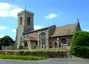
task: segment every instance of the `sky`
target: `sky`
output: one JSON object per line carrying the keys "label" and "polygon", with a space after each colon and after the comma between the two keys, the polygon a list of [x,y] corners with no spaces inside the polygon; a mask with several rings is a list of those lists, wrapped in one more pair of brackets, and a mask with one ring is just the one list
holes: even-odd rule
{"label": "sky", "polygon": [[6,35],[11,36],[15,41],[16,34],[16,30],[18,26],[17,25],[18,20],[17,16],[17,12],[18,13],[23,10],[25,9],[25,5],[26,6],[26,10],[27,10],[34,13],[34,28],[35,30],[38,29],[50,26],[52,25],[61,26],[68,24],[72,24],[77,22],[77,18],[79,19],[81,28],[82,30],[89,31],[89,0],[0,0],[0,37],[2,37]]}

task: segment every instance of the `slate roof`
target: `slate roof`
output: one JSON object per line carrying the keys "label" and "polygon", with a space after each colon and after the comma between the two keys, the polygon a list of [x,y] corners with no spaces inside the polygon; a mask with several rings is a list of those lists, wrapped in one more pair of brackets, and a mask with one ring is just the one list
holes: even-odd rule
{"label": "slate roof", "polygon": [[75,32],[77,27],[77,23],[73,24],[71,24],[63,26],[56,27],[54,32],[52,36],[51,37],[63,36],[68,35],[72,35],[73,33],[74,32]]}

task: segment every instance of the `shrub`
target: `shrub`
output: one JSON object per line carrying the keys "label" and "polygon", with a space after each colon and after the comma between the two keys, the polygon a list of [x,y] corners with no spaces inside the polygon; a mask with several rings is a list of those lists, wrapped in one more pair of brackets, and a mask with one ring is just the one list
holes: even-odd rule
{"label": "shrub", "polygon": [[89,32],[84,31],[80,31],[75,33],[74,34],[72,39],[71,48],[70,46],[71,50],[71,53],[76,56],[84,58],[89,58],[89,54],[88,56],[89,52]]}
{"label": "shrub", "polygon": [[[42,56],[45,57],[43,56],[51,58],[61,57],[64,58],[62,57],[67,57],[67,51],[33,51],[35,50],[31,51],[27,50],[29,51],[4,51],[0,52],[0,54],[4,54],[6,55],[7,54],[12,55],[16,55],[29,56],[29,55],[32,56]],[[2,53],[2,52],[3,52],[4,53]]]}

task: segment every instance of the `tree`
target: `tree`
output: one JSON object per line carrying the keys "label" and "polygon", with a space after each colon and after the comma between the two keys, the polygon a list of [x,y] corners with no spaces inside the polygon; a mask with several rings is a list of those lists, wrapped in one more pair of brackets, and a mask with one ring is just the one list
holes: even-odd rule
{"label": "tree", "polygon": [[4,38],[2,38],[4,37],[0,38],[0,51],[2,46],[3,46]]}
{"label": "tree", "polygon": [[13,44],[13,39],[9,36],[4,36],[4,39],[3,46],[8,46]]}
{"label": "tree", "polygon": [[8,46],[14,44],[14,43],[13,39],[9,36],[5,36],[1,38],[0,39],[0,46]]}
{"label": "tree", "polygon": [[89,58],[89,54],[88,56],[89,52],[89,32],[83,31],[79,31],[75,33],[74,34],[72,39],[71,48],[70,46],[71,52],[73,55],[85,58]]}

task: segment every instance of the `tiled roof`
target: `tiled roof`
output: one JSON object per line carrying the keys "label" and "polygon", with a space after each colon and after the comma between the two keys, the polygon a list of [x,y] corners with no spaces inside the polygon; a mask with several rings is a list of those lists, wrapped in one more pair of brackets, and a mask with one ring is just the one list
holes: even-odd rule
{"label": "tiled roof", "polygon": [[54,25],[47,27],[35,30],[25,33],[23,33],[23,35],[36,32],[40,31],[45,30],[53,26],[56,26]]}
{"label": "tiled roof", "polygon": [[33,33],[28,34],[28,36],[29,40],[36,41],[37,41],[37,35],[38,37],[37,32],[35,32]]}
{"label": "tiled roof", "polygon": [[37,39],[33,36],[29,36],[29,40],[32,41],[37,41]]}
{"label": "tiled roof", "polygon": [[72,35],[73,32],[75,32],[77,25],[77,23],[73,24],[71,24],[63,26],[56,27],[54,33],[51,37],[62,36],[68,35]]}

